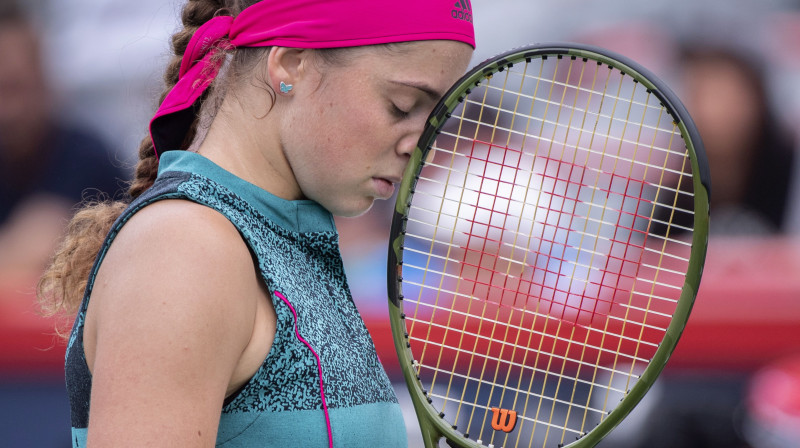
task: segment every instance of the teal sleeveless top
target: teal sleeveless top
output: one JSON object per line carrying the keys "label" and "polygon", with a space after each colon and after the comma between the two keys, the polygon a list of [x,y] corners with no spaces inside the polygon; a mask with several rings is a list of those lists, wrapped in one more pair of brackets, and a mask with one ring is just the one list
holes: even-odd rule
{"label": "teal sleeveless top", "polygon": [[330,437],[334,447],[407,447],[405,425],[393,388],[376,354],[374,345],[350,295],[338,247],[338,237],[332,215],[314,201],[285,201],[235,176],[198,154],[184,151],[168,151],[161,156],[158,177],[154,185],[132,203],[112,227],[93,266],[82,304],[71,333],[66,354],[65,373],[71,409],[73,447],[85,447],[90,410],[91,377],[83,351],[83,324],[95,277],[106,252],[121,228],[138,210],[158,200],[180,198],[208,206],[227,217],[237,228],[253,253],[277,314],[277,329],[272,347],[256,374],[244,387],[227,399],[222,407],[217,439],[217,447],[328,447]]}

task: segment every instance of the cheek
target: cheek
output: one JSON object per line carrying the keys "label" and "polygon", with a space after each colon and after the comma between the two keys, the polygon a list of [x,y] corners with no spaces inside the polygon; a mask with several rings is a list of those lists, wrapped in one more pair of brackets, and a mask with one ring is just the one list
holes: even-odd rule
{"label": "cheek", "polygon": [[393,150],[393,126],[383,105],[366,86],[331,80],[313,94],[306,97],[294,98],[297,102],[285,118],[288,122],[284,126],[291,134],[284,137],[285,151],[301,189],[308,195],[342,195],[359,186],[377,164],[386,152]]}
{"label": "cheek", "polygon": [[352,119],[356,111],[347,112],[326,103],[326,107],[315,107],[298,116],[292,118],[293,124],[291,134],[285,141],[285,151],[299,186],[306,195],[316,200],[323,196],[331,196],[340,195],[348,186],[347,179],[360,170],[364,163],[364,157],[359,151],[366,127],[362,126],[360,121]]}
{"label": "cheek", "polygon": [[[351,95],[338,98],[338,102],[332,102],[328,110],[330,114],[331,122],[338,127],[347,129],[355,132],[359,132],[359,134],[352,135],[354,139],[359,136],[363,137],[369,133],[370,128],[378,124],[382,115],[379,115],[378,104],[376,100],[359,94],[361,92],[352,92]],[[371,132],[376,132],[379,130],[373,128]]]}
{"label": "cheek", "polygon": [[370,159],[379,155],[387,146],[387,142],[391,137],[391,126],[384,118],[385,112],[381,110],[374,100],[371,101],[328,103],[326,108],[320,111],[320,119],[317,126],[318,139],[323,146],[321,149],[337,157],[339,162],[356,167],[371,163]]}

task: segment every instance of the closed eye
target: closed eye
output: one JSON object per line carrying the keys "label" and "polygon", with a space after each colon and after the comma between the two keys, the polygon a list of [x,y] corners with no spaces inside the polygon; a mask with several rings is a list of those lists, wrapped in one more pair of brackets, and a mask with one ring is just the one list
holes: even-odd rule
{"label": "closed eye", "polygon": [[400,119],[404,119],[408,117],[410,115],[410,111],[406,111],[397,106],[396,104],[392,103],[391,106],[391,111],[394,116]]}

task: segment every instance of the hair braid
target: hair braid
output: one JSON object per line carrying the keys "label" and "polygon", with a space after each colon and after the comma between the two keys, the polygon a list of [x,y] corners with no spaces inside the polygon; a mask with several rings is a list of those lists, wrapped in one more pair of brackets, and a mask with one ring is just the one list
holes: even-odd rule
{"label": "hair braid", "polygon": [[[171,43],[173,54],[168,62],[164,75],[165,88],[158,99],[160,105],[178,81],[178,76],[183,56],[192,37],[197,29],[227,7],[224,1],[216,0],[189,0],[182,10],[181,17],[183,28],[172,36]],[[147,135],[140,144],[138,152],[139,160],[136,166],[134,178],[129,189],[129,193],[132,198],[136,198],[153,184],[157,174],[158,162],[151,137]],[[194,135],[194,126],[189,131],[186,140],[191,142]]]}
{"label": "hair braid", "polygon": [[[84,204],[71,220],[65,238],[39,282],[38,295],[43,312],[47,315],[74,314],[79,308],[93,263],[111,226],[128,205],[122,201],[103,201]],[[159,98],[160,105],[177,82],[181,62],[189,42],[197,29],[216,15],[237,14],[246,6],[256,2],[241,0],[188,0],[182,10],[181,17],[183,28],[172,36],[171,43],[173,54],[167,65],[164,76],[165,88]],[[140,143],[138,154],[139,160],[135,168],[135,173],[129,187],[128,194],[131,199],[139,196],[153,184],[157,175],[158,163],[152,140],[149,134]],[[194,136],[194,125],[185,140],[190,143]]]}

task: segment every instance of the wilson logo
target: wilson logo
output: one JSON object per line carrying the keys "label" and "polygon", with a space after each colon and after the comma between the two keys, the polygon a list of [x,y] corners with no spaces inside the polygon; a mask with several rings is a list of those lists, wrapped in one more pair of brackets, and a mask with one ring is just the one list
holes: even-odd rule
{"label": "wilson logo", "polygon": [[451,12],[453,18],[467,21],[471,23],[473,22],[472,15],[472,10],[470,0],[457,0],[454,8]]}
{"label": "wilson logo", "polygon": [[492,428],[497,431],[511,432],[515,428],[517,417],[517,411],[495,408],[491,408],[493,413]]}

